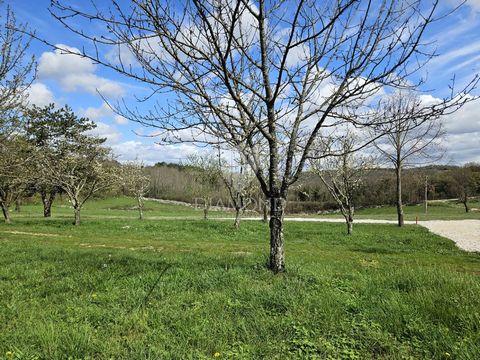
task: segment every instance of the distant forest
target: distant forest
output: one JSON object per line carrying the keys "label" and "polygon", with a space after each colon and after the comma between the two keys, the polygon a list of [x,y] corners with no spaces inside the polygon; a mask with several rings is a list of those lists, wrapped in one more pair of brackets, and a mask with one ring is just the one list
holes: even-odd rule
{"label": "distant forest", "polygon": [[[461,197],[465,184],[469,182],[470,196],[480,196],[480,164],[468,164],[464,167],[445,165],[412,168],[404,170],[403,186],[403,198],[404,204],[418,204],[423,202],[425,198],[425,185],[427,185],[428,200],[452,199]],[[199,196],[198,187],[195,180],[194,171],[191,166],[179,164],[161,162],[145,169],[152,179],[148,197],[194,203]],[[287,213],[314,213],[324,211],[335,210],[337,206],[330,194],[316,174],[306,171],[296,186],[291,188],[288,196]],[[366,173],[358,190],[355,203],[356,208],[395,205],[395,174],[393,169],[383,168],[375,168]],[[220,184],[212,197],[212,205],[223,205],[228,206],[229,198],[227,188]],[[258,190],[258,196],[262,193]]]}

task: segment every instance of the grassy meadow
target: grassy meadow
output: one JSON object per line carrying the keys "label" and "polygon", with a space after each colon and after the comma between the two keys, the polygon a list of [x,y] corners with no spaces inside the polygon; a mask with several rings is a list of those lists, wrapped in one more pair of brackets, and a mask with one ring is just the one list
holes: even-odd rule
{"label": "grassy meadow", "polygon": [[[72,212],[63,202],[55,204],[52,219],[42,219],[39,205],[25,205],[21,212],[12,214],[13,224],[0,224],[0,356],[9,359],[272,359],[480,359],[480,254],[461,251],[450,240],[431,234],[424,228],[412,225],[401,229],[393,225],[356,224],[351,238],[344,235],[344,224],[287,222],[285,230],[287,273],[275,276],[264,268],[268,252],[268,226],[260,221],[244,221],[236,232],[229,221],[201,220],[202,212],[188,207],[147,202],[146,220],[138,221],[133,200],[121,198],[94,201],[86,204],[79,227],[71,226]],[[212,212],[212,216],[226,216],[220,212]]]}

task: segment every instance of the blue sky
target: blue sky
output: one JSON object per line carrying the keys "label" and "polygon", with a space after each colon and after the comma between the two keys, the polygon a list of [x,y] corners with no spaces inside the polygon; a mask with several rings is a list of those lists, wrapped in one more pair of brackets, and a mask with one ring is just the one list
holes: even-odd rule
{"label": "blue sky", "polygon": [[[150,134],[153,129],[145,129],[112,113],[97,93],[97,88],[112,101],[124,98],[127,103],[134,104],[134,94],[146,94],[146,90],[143,86],[100,66],[91,64],[88,60],[73,56],[62,55],[36,40],[29,49],[37,56],[38,66],[38,77],[33,86],[30,97],[31,101],[41,105],[53,102],[60,106],[68,104],[80,115],[88,117],[98,123],[97,134],[107,137],[109,143],[120,160],[132,160],[137,158],[149,163],[160,161],[177,162],[196,150],[192,145],[179,145],[167,147],[155,145],[153,138],[139,136],[139,134]],[[439,56],[433,59],[425,70],[428,75],[428,82],[424,88],[432,90],[431,95],[437,97],[445,96],[448,92],[448,82],[455,75],[459,86],[480,71],[480,0],[467,0],[467,4],[446,19],[433,25],[425,36],[426,40],[434,42]],[[442,162],[462,163],[472,161],[480,162],[479,142],[480,138],[480,101],[469,104],[455,114],[445,119],[447,134],[444,142],[449,154]],[[39,36],[53,43],[79,48],[85,45],[81,38],[62,27],[48,12],[49,0],[19,0],[7,1],[15,11],[18,20],[29,25]],[[457,3],[457,0],[441,0],[441,11],[446,11]],[[108,6],[109,0],[98,0],[94,3],[99,7]],[[82,5],[86,1],[70,0],[65,3]]]}

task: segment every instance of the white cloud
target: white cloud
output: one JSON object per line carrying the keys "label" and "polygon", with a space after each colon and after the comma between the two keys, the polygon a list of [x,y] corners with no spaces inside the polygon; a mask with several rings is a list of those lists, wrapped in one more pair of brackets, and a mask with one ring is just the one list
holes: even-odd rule
{"label": "white cloud", "polygon": [[139,160],[144,162],[145,164],[150,165],[160,162],[179,162],[186,159],[188,155],[198,153],[200,149],[192,144],[181,144],[165,146],[166,145],[153,144],[149,144],[136,140],[131,140],[123,142],[112,145],[112,149],[117,156],[119,161],[128,161]]}
{"label": "white cloud", "polygon": [[471,7],[471,9],[477,12],[479,12],[480,10],[480,0],[467,0],[466,3],[467,5]]}
{"label": "white cloud", "polygon": [[89,107],[85,109],[80,109],[81,115],[88,118],[91,120],[96,121],[104,119],[113,119],[114,122],[119,125],[126,125],[128,122],[128,120],[122,116],[116,114],[110,107],[107,103],[103,102],[100,107]]}
{"label": "white cloud", "polygon": [[118,115],[117,114],[114,118],[114,122],[119,125],[126,125],[128,123],[128,119],[125,118],[125,117]]}
{"label": "white cloud", "polygon": [[447,150],[447,155],[452,158],[455,164],[475,161],[476,162],[480,162],[480,154],[478,150],[478,141],[480,138],[480,119],[478,115],[480,112],[480,101],[473,101],[463,106],[460,110],[444,118],[445,124],[445,128],[447,132],[445,139],[445,143]]}
{"label": "white cloud", "polygon": [[111,116],[113,112],[112,111],[108,105],[109,104],[103,103],[100,107],[96,108],[97,107],[88,107],[87,109],[83,110],[82,111],[83,115],[91,120],[96,120],[109,116]]}
{"label": "white cloud", "polygon": [[[473,11],[478,12],[480,11],[480,0],[466,0],[465,3],[466,5],[470,7]],[[452,6],[457,6],[463,3],[463,0],[449,0],[450,4],[454,5]]]}
{"label": "white cloud", "polygon": [[28,104],[32,105],[36,105],[42,107],[51,103],[55,102],[53,93],[44,83],[36,82],[30,86],[28,93]]}
{"label": "white cloud", "polygon": [[[38,70],[38,75],[39,79],[52,79],[58,81],[63,90],[68,92],[83,91],[92,94],[97,94],[97,89],[102,95],[115,97],[122,96],[125,91],[120,83],[99,76],[95,74],[97,66],[88,59],[68,52],[72,52],[77,54],[81,53],[78,49],[61,44],[57,44],[58,49],[52,52],[44,52],[39,59]],[[59,49],[65,49],[65,52]]]}
{"label": "white cloud", "polygon": [[435,68],[439,66],[443,66],[448,64],[456,60],[462,59],[468,56],[477,54],[480,50],[480,41],[476,41],[478,42],[471,43],[460,48],[455,49],[439,56],[433,59],[429,63],[429,68]]}
{"label": "white cloud", "polygon": [[106,123],[97,121],[96,123],[97,127],[89,131],[90,135],[96,136],[100,138],[106,138],[106,145],[111,147],[118,143],[122,137],[121,131],[120,133],[117,128],[113,126]]}

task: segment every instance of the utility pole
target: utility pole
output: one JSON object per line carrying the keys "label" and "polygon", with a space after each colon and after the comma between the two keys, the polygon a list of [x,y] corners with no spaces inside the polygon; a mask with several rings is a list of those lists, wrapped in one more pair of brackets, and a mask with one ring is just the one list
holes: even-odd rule
{"label": "utility pole", "polygon": [[424,197],[424,204],[425,214],[429,213],[428,212],[428,177],[426,174],[425,179]]}

